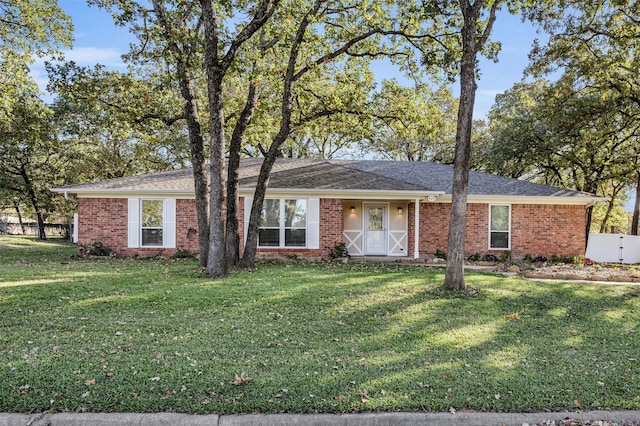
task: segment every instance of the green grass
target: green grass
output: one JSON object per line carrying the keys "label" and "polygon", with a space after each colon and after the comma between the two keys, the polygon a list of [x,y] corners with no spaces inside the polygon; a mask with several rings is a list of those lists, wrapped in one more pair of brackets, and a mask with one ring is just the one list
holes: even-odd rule
{"label": "green grass", "polygon": [[[444,269],[405,265],[345,264],[264,264],[253,273],[233,272],[226,280],[207,280],[194,260],[164,260],[74,259],[74,246],[58,242],[37,243],[32,239],[0,236],[0,412],[79,411],[223,413],[402,411],[442,411],[467,409],[489,411],[528,411],[578,409],[640,409],[640,287],[533,282],[511,277],[467,272],[467,283],[478,290],[478,294],[457,294],[442,289]],[[245,384],[232,384],[243,373],[252,379]]]}

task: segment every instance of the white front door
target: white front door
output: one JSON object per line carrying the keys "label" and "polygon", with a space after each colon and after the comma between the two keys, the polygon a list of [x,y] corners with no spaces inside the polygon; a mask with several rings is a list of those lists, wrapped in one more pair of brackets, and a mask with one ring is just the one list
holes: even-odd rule
{"label": "white front door", "polygon": [[387,206],[379,204],[365,204],[364,226],[365,230],[365,255],[387,255]]}

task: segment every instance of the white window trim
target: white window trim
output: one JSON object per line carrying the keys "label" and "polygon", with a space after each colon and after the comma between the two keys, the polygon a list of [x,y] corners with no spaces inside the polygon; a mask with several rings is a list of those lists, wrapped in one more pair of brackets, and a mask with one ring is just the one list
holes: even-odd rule
{"label": "white window trim", "polygon": [[[511,210],[511,204],[494,203],[489,205],[488,218],[488,238],[487,245],[489,250],[498,251],[507,251],[511,250],[511,235],[512,237],[511,228],[512,217]],[[505,248],[501,248],[491,247],[491,234],[493,231],[491,228],[492,217],[491,216],[491,209],[496,206],[508,207],[508,227],[507,231],[508,235],[508,246]],[[494,231],[497,232],[504,232],[506,231]]]}
{"label": "white window trim", "polygon": [[[128,198],[128,248],[148,248],[152,249],[165,248],[176,248],[176,199],[171,198],[140,197],[142,198]],[[162,245],[142,245],[142,200],[159,200],[163,201],[163,240]]]}
{"label": "white window trim", "polygon": [[[279,223],[278,227],[279,235],[279,246],[270,245],[262,246],[258,236],[258,248],[263,249],[279,249],[283,248],[290,249],[304,249],[309,248],[309,225],[308,221],[309,215],[309,198],[291,197],[287,198],[283,197],[276,198],[270,197],[266,197],[263,201],[272,200],[279,200]],[[303,200],[306,202],[305,221],[306,224],[304,228],[300,227],[285,227],[285,221],[286,205],[285,200]],[[305,246],[289,246],[285,245],[285,241],[286,229],[305,229]],[[274,227],[259,227],[259,229],[277,229]]]}
{"label": "white window trim", "polygon": [[[305,197],[301,197],[297,199],[307,199],[307,224],[306,247],[285,247],[288,250],[320,249],[320,198]],[[248,227],[253,201],[253,197],[244,197],[244,241],[246,242]],[[261,250],[270,250],[268,249],[280,250],[282,247],[269,246],[267,247],[257,247]],[[289,197],[292,199],[295,197]]]}
{"label": "white window trim", "polygon": [[[164,232],[165,224],[165,207],[163,199],[154,198],[148,197],[138,199],[140,204],[139,211],[139,232],[140,234],[139,239],[141,248],[160,248],[165,246],[165,230]],[[151,227],[143,228],[143,203],[147,201],[162,201],[162,225],[160,228],[156,227]],[[159,244],[143,244],[143,229],[162,229],[162,243],[158,245]]]}

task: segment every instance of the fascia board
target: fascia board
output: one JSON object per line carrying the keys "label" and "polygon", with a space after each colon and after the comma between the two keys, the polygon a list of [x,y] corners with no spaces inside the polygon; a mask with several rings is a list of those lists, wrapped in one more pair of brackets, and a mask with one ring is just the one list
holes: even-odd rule
{"label": "fascia board", "polygon": [[[337,190],[315,189],[288,189],[277,188],[273,189],[267,189],[266,193],[266,197],[309,196],[320,198],[360,199],[380,200],[387,199],[391,200],[406,199],[406,200],[425,199],[430,196],[434,196],[439,197],[445,193],[441,191],[390,191],[368,190]],[[253,197],[254,193],[254,188],[241,188],[238,195]]]}
{"label": "fascia board", "polygon": [[128,191],[110,190],[98,191],[94,190],[84,191],[79,191],[59,190],[53,187],[52,191],[59,193],[66,193],[77,198],[131,198],[129,197],[143,198],[147,197],[152,198],[168,198],[191,199],[195,199],[194,191]]}
{"label": "fascia board", "polygon": [[[467,198],[467,203],[476,203],[487,204],[494,203],[517,204],[555,205],[581,205],[590,206],[600,201],[605,201],[606,198],[598,196],[571,197],[553,196],[514,196],[492,195],[469,195]],[[452,196],[449,194],[437,198],[439,202],[451,203]]]}

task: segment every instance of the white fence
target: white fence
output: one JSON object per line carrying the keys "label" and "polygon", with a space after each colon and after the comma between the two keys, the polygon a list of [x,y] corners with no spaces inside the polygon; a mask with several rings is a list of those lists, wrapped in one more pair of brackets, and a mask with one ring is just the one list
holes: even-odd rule
{"label": "white fence", "polygon": [[634,264],[640,263],[640,236],[619,234],[590,234],[587,246],[585,257],[598,262]]}

